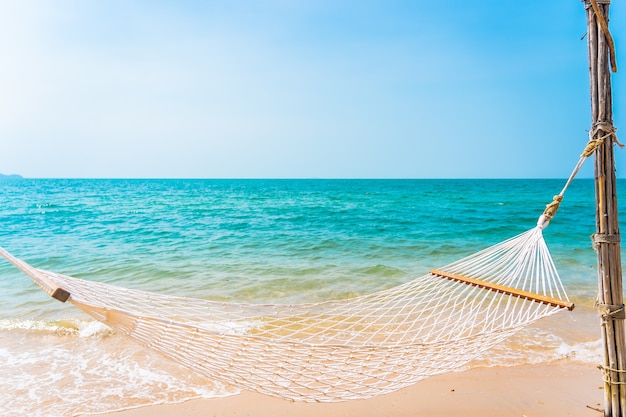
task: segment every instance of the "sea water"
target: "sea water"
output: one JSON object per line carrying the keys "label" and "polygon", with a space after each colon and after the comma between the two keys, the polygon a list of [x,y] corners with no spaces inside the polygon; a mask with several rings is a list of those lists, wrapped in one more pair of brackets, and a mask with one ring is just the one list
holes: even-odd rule
{"label": "sea water", "polygon": [[[35,266],[81,278],[166,294],[237,302],[294,303],[346,298],[395,286],[534,227],[546,204],[562,189],[565,180],[289,180],[25,179],[0,181],[0,245]],[[0,416],[63,416],[110,411],[144,405],[237,394],[237,389],[201,378],[141,348],[71,307],[49,298],[39,288],[7,262],[0,260]],[[583,179],[573,181],[554,220],[545,231],[545,237],[570,298],[578,305],[574,313],[562,313],[530,327],[467,366],[489,366],[547,362],[563,358],[592,362],[600,361],[599,323],[592,309],[597,289],[596,259],[589,237],[595,230],[594,181]]]}

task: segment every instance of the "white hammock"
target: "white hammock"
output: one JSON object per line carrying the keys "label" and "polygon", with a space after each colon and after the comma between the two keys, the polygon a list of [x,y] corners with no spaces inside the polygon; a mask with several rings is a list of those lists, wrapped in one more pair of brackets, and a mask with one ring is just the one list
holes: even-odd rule
{"label": "white hammock", "polygon": [[528,324],[567,308],[573,308],[566,295],[543,238],[542,229],[548,223],[543,215],[538,226],[520,235],[395,288],[354,298],[313,304],[287,305],[259,305],[227,303],[162,295],[87,281],[35,268],[0,248],[0,254],[40,285],[48,294],[62,301],[69,301],[91,316],[141,344],[209,378],[250,390],[294,400],[327,402],[366,398],[400,389],[429,376],[455,370]]}

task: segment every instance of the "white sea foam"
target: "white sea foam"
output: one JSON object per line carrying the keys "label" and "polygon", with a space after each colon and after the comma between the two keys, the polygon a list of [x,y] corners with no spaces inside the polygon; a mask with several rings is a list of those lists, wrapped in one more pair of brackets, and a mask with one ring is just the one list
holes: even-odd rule
{"label": "white sea foam", "polygon": [[95,321],[90,321],[88,322],[81,322],[78,331],[78,336],[82,337],[105,336],[113,334],[113,330],[109,327],[101,322]]}
{"label": "white sea foam", "polygon": [[557,353],[563,358],[568,358],[579,361],[597,364],[602,363],[603,353],[602,339],[598,339],[597,341],[585,342],[570,345],[566,343],[561,344],[557,350]]}
{"label": "white sea foam", "polygon": [[58,322],[35,320],[22,320],[0,319],[0,330],[21,330],[28,331],[51,332],[56,332],[63,331],[69,333],[74,333],[77,329],[71,326],[63,326],[62,323],[66,324],[70,322]]}
{"label": "white sea foam", "polygon": [[101,337],[113,335],[113,330],[104,324],[97,321],[89,320],[77,320],[75,319],[47,321],[39,320],[22,320],[0,319],[0,331],[28,331],[40,333],[52,333],[58,335],[65,335],[67,336],[76,335],[80,337]]}
{"label": "white sea foam", "polygon": [[[83,326],[71,334],[58,334],[56,325],[45,325],[38,323],[17,322],[12,324],[2,323],[3,328],[12,327],[19,331],[0,330],[0,415],[4,417],[54,417],[79,414],[98,413],[152,404],[174,403],[196,398],[210,398],[236,394],[236,390],[226,387],[215,381],[208,381],[167,361],[110,332],[106,326],[85,322]],[[42,329],[49,334],[43,335],[39,332],[23,332],[22,329]],[[98,337],[105,334],[111,337]]]}

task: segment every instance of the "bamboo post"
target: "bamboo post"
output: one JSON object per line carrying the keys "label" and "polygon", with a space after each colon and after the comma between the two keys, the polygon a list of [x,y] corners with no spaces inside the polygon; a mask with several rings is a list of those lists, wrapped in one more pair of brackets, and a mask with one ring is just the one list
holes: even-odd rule
{"label": "bamboo post", "polygon": [[593,236],[594,247],[597,253],[598,273],[598,307],[602,316],[602,336],[604,351],[604,363],[600,367],[603,372],[605,387],[605,417],[626,417],[626,341],[624,327],[624,309],[622,289],[622,277],[618,220],[614,158],[615,130],[613,126],[611,80],[609,64],[615,73],[616,67],[613,42],[608,29],[608,16],[610,0],[584,0],[587,15],[592,127],[589,140],[598,140],[602,143],[596,148],[594,170],[596,201],[596,232]]}

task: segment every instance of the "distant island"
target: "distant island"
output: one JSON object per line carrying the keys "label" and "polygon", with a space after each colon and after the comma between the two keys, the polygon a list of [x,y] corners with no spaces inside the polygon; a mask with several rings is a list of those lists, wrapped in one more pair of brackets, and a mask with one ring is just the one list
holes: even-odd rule
{"label": "distant island", "polygon": [[20,175],[16,174],[7,175],[0,173],[0,179],[22,179],[24,178]]}

